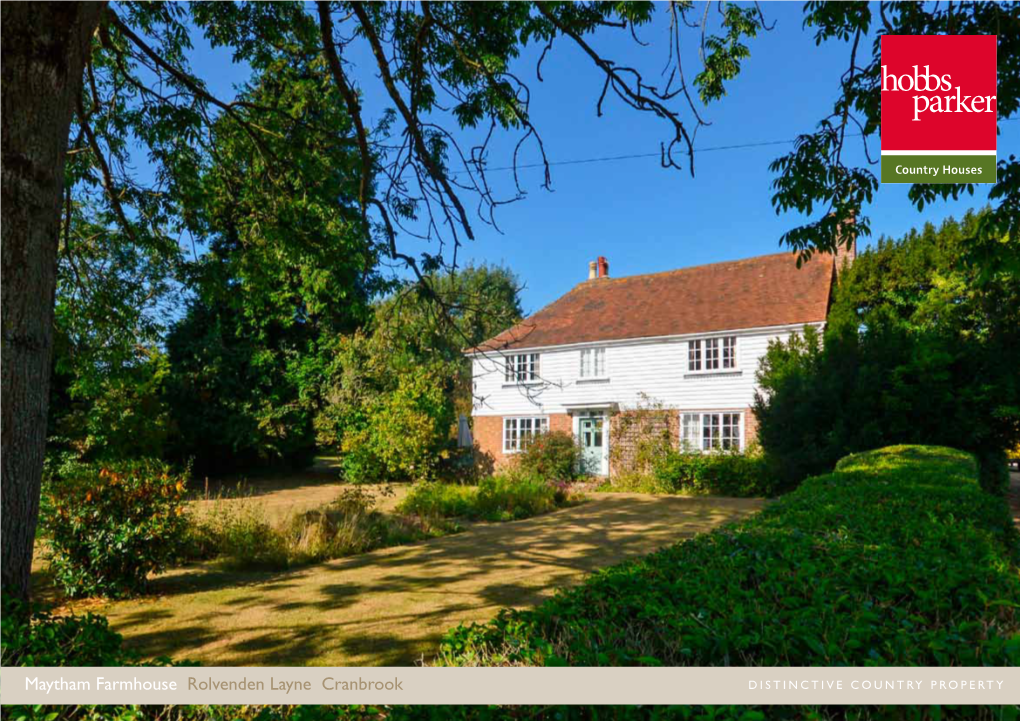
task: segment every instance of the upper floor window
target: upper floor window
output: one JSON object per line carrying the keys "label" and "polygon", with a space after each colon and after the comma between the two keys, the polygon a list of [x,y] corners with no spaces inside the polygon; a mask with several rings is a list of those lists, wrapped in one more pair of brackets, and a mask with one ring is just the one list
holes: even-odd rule
{"label": "upper floor window", "polygon": [[505,361],[505,382],[511,382],[534,381],[539,379],[539,354],[516,354],[506,356]]}
{"label": "upper floor window", "polygon": [[688,366],[688,371],[706,371],[736,368],[736,337],[731,335],[726,337],[691,340],[688,344],[689,357]]}
{"label": "upper floor window", "polygon": [[591,348],[580,350],[580,378],[602,378],[606,376],[605,348]]}

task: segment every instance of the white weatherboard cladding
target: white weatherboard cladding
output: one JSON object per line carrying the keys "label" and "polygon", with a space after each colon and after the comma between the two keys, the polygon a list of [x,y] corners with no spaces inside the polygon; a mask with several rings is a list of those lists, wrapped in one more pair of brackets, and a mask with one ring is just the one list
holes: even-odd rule
{"label": "white weatherboard cladding", "polygon": [[[586,404],[615,403],[622,409],[641,407],[651,402],[682,410],[742,409],[752,405],[756,388],[755,373],[771,339],[787,339],[792,329],[783,328],[737,331],[642,341],[611,342],[606,344],[606,378],[595,380],[580,379],[580,349],[594,344],[535,350],[540,353],[540,382],[520,385],[506,382],[502,358],[496,353],[473,357],[474,416],[496,416],[537,414],[564,414]],[[695,373],[688,370],[688,339],[737,335],[737,369]]]}

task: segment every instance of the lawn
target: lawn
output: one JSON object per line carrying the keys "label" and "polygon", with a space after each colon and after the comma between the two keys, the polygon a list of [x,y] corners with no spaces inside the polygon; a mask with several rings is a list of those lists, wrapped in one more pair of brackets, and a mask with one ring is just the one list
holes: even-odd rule
{"label": "lawn", "polygon": [[[555,590],[578,582],[593,570],[645,555],[665,545],[700,533],[758,510],[763,502],[752,499],[684,498],[628,494],[601,494],[587,503],[521,521],[473,524],[459,534],[411,545],[393,547],[283,572],[227,572],[212,562],[175,570],[154,580],[149,597],[126,601],[75,605],[107,615],[113,628],[125,636],[126,645],[145,655],[193,659],[209,665],[410,665],[433,654],[444,631],[461,623],[489,620],[501,607],[529,607],[551,596]],[[326,485],[310,481],[302,486],[263,491],[258,497],[281,513],[330,495]]]}

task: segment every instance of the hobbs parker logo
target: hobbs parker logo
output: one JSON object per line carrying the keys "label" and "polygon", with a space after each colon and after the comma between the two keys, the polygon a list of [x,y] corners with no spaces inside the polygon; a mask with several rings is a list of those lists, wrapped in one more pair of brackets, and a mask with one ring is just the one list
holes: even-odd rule
{"label": "hobbs parker logo", "polygon": [[916,36],[886,35],[881,38],[882,83],[881,92],[881,181],[891,183],[993,183],[996,179],[996,36],[960,35]]}

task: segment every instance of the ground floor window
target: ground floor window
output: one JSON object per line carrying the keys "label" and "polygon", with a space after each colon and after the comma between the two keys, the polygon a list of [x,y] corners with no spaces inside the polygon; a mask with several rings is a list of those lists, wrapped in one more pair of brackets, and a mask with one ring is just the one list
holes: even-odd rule
{"label": "ground floor window", "polygon": [[548,418],[542,417],[516,417],[512,418],[504,418],[503,447],[504,452],[515,452],[524,450],[535,436],[548,431]]}
{"label": "ground floor window", "polygon": [[730,412],[691,412],[681,414],[681,449],[687,451],[741,450],[741,430],[742,414]]}

